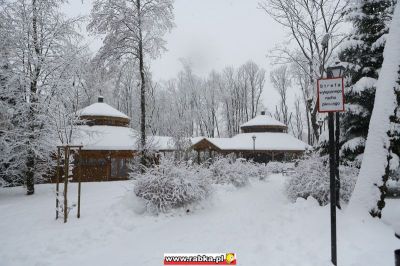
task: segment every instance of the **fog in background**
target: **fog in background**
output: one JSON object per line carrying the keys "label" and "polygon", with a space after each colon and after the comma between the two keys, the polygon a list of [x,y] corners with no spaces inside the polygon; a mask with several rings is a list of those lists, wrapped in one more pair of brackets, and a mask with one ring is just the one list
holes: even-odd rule
{"label": "fog in background", "polygon": [[[190,64],[195,74],[205,77],[212,69],[219,71],[226,66],[239,66],[247,61],[252,60],[267,71],[265,88],[263,95],[263,102],[269,111],[273,112],[279,100],[278,95],[270,83],[269,73],[272,68],[270,59],[266,57],[270,50],[285,39],[285,35],[281,26],[275,22],[257,7],[260,0],[175,0],[175,21],[176,27],[166,37],[168,51],[160,58],[152,62],[151,69],[155,81],[173,79],[182,68],[182,60]],[[89,16],[93,0],[70,0],[70,3],[64,6],[65,12],[71,16],[81,15]],[[92,51],[96,52],[101,45],[101,39],[87,35],[83,27],[82,31],[87,37],[87,41]],[[294,98],[293,94],[298,91],[292,88],[289,103],[291,106]]]}

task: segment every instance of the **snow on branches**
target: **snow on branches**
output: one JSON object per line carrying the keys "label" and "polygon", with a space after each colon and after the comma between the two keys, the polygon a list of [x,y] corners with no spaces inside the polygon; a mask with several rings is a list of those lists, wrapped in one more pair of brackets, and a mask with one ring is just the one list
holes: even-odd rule
{"label": "snow on branches", "polygon": [[[310,196],[316,199],[320,205],[325,205],[329,203],[330,188],[329,169],[329,165],[327,156],[322,157],[317,153],[313,153],[298,161],[294,174],[290,178],[285,185],[285,190],[289,199],[294,202],[298,198],[302,198],[306,199]],[[340,166],[340,199],[345,202],[348,202],[350,198],[355,185],[358,169],[345,166]]]}
{"label": "snow on branches", "polygon": [[146,172],[141,174],[136,173],[132,173],[131,176],[134,180],[134,192],[136,196],[144,200],[148,212],[153,213],[167,212],[173,209],[185,207],[203,200],[210,195],[213,185],[232,185],[237,188],[245,186],[249,184],[249,180],[253,178],[261,180],[265,179],[267,175],[267,167],[263,164],[258,164],[241,159],[223,158],[217,158],[210,162],[200,165],[180,161],[176,162],[171,159],[163,157],[158,165],[156,165],[152,168],[148,168]]}
{"label": "snow on branches", "polygon": [[199,166],[194,165],[190,165],[184,162],[180,162],[176,163],[172,160],[162,158],[161,163],[153,168],[150,168],[135,181],[134,192],[137,196],[145,200],[147,209],[151,213],[166,212],[174,208],[184,207],[206,198],[210,191],[210,184],[206,181],[209,174],[208,170]]}
{"label": "snow on branches", "polygon": [[368,210],[372,216],[381,217],[381,212],[385,205],[385,197],[387,192],[386,183],[389,176],[390,167],[389,163],[391,158],[391,138],[390,134],[391,128],[391,118],[395,114],[397,105],[395,91],[398,86],[397,82],[399,78],[400,52],[400,48],[398,44],[400,40],[400,7],[397,3],[395,10],[383,54],[384,59],[376,86],[376,92],[374,105],[369,126],[367,139],[361,168],[357,184],[351,202],[352,211],[359,210]]}
{"label": "snow on branches", "polygon": [[265,165],[261,164],[257,164],[240,158],[235,160],[230,158],[220,157],[215,160],[209,167],[212,173],[211,180],[216,184],[231,184],[237,187],[241,187],[246,186],[249,182],[249,178],[264,179],[267,175],[267,169]]}

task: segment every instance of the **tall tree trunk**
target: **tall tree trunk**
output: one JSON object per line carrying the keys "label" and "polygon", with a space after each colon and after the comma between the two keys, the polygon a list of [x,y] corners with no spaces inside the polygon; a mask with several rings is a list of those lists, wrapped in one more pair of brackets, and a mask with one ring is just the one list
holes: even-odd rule
{"label": "tall tree trunk", "polygon": [[309,116],[309,112],[308,108],[306,108],[306,112],[307,128],[307,136],[308,144],[311,145],[312,145],[311,139],[312,139],[311,135],[310,120]]}
{"label": "tall tree trunk", "polygon": [[[29,122],[27,123],[30,123],[29,130],[29,136],[28,140],[27,145],[28,152],[26,162],[26,177],[27,195],[33,195],[34,193],[34,179],[35,159],[35,155],[33,150],[31,146],[33,145],[34,139],[34,121],[35,119],[34,108],[33,104],[35,103],[31,99],[29,111]],[[33,94],[34,93],[31,93],[31,98]]]}
{"label": "tall tree trunk", "polygon": [[27,195],[31,195],[34,194],[34,185],[35,155],[33,147],[35,139],[36,110],[35,110],[37,102],[37,87],[38,79],[40,74],[41,52],[39,45],[38,38],[37,19],[37,0],[32,0],[32,6],[33,12],[32,16],[33,44],[36,57],[36,61],[33,68],[33,73],[30,74],[31,78],[30,90],[29,95],[29,114],[28,112],[29,135],[27,143],[27,149],[26,172],[26,177]]}
{"label": "tall tree trunk", "polygon": [[139,67],[141,82],[140,94],[141,108],[140,128],[140,132],[141,154],[141,161],[143,165],[146,165],[146,108],[146,85],[144,65],[143,42],[142,32],[141,9],[141,0],[136,0],[136,2],[138,13],[139,42],[138,47],[139,63]]}
{"label": "tall tree trunk", "polygon": [[317,107],[316,104],[312,110],[311,115],[311,125],[313,130],[313,134],[315,137],[316,143],[318,143],[319,139],[319,126],[317,120]]}
{"label": "tall tree trunk", "polygon": [[[318,143],[319,139],[319,126],[317,120],[317,104],[318,104],[316,100],[314,106],[312,106],[312,101],[308,101],[310,113],[310,118],[311,126],[313,130],[313,134],[315,137],[316,143]],[[310,83],[313,87],[314,89],[316,86],[313,76],[314,70],[313,64],[311,60],[309,63],[310,73]],[[310,45],[311,47],[313,46],[311,45]],[[315,90],[310,90],[313,91]],[[313,138],[312,141],[313,143]]]}

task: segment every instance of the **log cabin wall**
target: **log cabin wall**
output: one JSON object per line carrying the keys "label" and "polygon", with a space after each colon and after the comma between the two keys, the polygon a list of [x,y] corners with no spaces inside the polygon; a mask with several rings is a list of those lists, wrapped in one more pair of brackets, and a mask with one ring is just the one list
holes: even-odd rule
{"label": "log cabin wall", "polygon": [[209,159],[219,155],[223,156],[227,156],[233,154],[238,158],[244,158],[248,160],[252,160],[259,163],[267,163],[271,161],[288,161],[299,158],[304,154],[304,151],[298,150],[255,150],[257,151],[249,150],[221,150],[213,144],[206,139],[204,139],[192,146],[192,149],[197,152],[197,159],[198,163],[203,162],[205,157]]}
{"label": "log cabin wall", "polygon": [[242,126],[241,129],[242,133],[261,133],[268,132],[283,133],[287,133],[287,127],[279,126],[245,126],[247,127]]}
{"label": "log cabin wall", "polygon": [[73,170],[73,181],[78,181],[80,176],[82,182],[105,181],[127,180],[129,172],[128,169],[128,164],[136,154],[135,152],[131,151],[111,151],[97,150],[93,151],[83,150],[79,156],[80,163],[79,167],[75,167]]}
{"label": "log cabin wall", "polygon": [[81,116],[80,119],[88,121],[85,123],[90,126],[97,125],[117,126],[120,127],[128,127],[129,123],[130,120],[125,118],[104,116]]}

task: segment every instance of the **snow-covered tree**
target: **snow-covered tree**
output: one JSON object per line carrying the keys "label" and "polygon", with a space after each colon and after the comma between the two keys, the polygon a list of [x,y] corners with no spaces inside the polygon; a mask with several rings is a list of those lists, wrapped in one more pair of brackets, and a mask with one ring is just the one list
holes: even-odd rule
{"label": "snow-covered tree", "polygon": [[305,115],[305,120],[307,128],[307,142],[309,145],[313,145],[314,140],[312,131],[311,124],[310,116],[312,108],[312,95],[314,91],[312,87],[310,78],[304,70],[306,67],[303,61],[303,66],[299,66],[297,63],[293,63],[291,67],[291,74],[293,81],[293,86],[297,87],[300,91],[301,99],[301,104],[303,108]]}
{"label": "snow-covered tree", "polygon": [[142,159],[144,164],[146,140],[146,92],[149,88],[146,77],[146,68],[149,64],[150,59],[158,57],[161,52],[165,50],[165,44],[164,35],[171,30],[173,26],[173,0],[94,0],[93,7],[91,13],[91,20],[88,29],[95,34],[104,35],[103,45],[98,53],[98,57],[106,62],[118,61],[122,59],[130,61],[135,65],[140,76],[140,141],[142,148]]}
{"label": "snow-covered tree", "polygon": [[289,125],[289,116],[290,118],[288,103],[288,90],[291,85],[291,78],[289,74],[287,66],[281,66],[271,72],[270,76],[272,84],[279,94],[280,98],[280,102],[279,107],[280,108],[276,107],[276,113],[275,118],[280,121],[284,123],[285,125]]}
{"label": "snow-covered tree", "polygon": [[301,140],[303,140],[304,127],[303,124],[303,111],[302,113],[303,108],[301,108],[301,101],[300,97],[298,97],[295,99],[294,106],[295,111],[294,114],[293,119],[291,119],[289,125],[294,136]]}
{"label": "snow-covered tree", "polygon": [[256,116],[263,107],[260,101],[260,96],[264,90],[265,80],[265,70],[256,65],[251,60],[243,65],[238,69],[231,67],[227,67],[221,72],[220,93],[220,97],[222,104],[224,120],[226,135],[232,136],[240,132],[240,125]]}
{"label": "snow-covered tree", "polygon": [[14,0],[2,4],[0,8],[0,23],[6,27],[0,27],[0,36],[7,39],[7,43],[2,42],[0,51],[3,64],[2,70],[3,89],[1,95],[2,105],[7,111],[5,122],[1,135],[2,148],[0,163],[3,172],[9,180],[25,180],[28,195],[33,194],[35,180],[40,178],[51,168],[51,152],[55,145],[54,140],[55,133],[49,118],[52,112],[53,100],[58,91],[66,88],[60,86],[61,77],[70,64],[71,55],[69,47],[75,46],[79,36],[76,31],[75,27],[80,20],[79,18],[67,19],[60,11],[61,5],[66,1],[58,0]]}
{"label": "snow-covered tree", "polygon": [[361,0],[355,2],[348,7],[346,18],[353,26],[353,30],[342,46],[342,50],[339,56],[340,60],[347,65],[346,93],[346,111],[342,117],[343,139],[341,152],[343,160],[347,162],[355,161],[355,164],[360,164],[368,131],[369,122],[374,104],[376,83],[382,65],[384,48],[388,31],[388,24],[390,21],[393,8],[393,1],[389,0],[379,0],[377,1]]}
{"label": "snow-covered tree", "polygon": [[296,64],[310,80],[307,85],[311,87],[306,90],[311,91],[307,100],[310,123],[314,136],[318,141],[319,137],[319,131],[316,92],[316,79],[323,77],[327,63],[331,61],[335,54],[338,47],[344,39],[340,26],[342,25],[344,12],[348,2],[347,0],[274,0],[262,1],[259,5],[263,10],[277,22],[287,29],[290,40],[296,45],[296,49],[286,43],[280,46],[275,49],[272,57],[281,63],[287,63]]}
{"label": "snow-covered tree", "polygon": [[150,97],[152,101],[148,108],[152,111],[149,120],[150,132],[154,134],[168,135],[180,138],[184,137],[199,136],[213,137],[218,136],[231,136],[237,134],[240,130],[240,125],[254,117],[262,107],[260,98],[264,88],[265,80],[265,70],[250,61],[237,68],[229,67],[220,72],[213,71],[205,78],[195,75],[187,62],[183,62],[183,70],[179,72],[176,78],[155,84]]}
{"label": "snow-covered tree", "polygon": [[367,139],[360,172],[354,193],[351,202],[352,210],[362,209],[369,212],[373,216],[381,217],[381,212],[385,205],[386,187],[386,182],[389,176],[391,153],[391,143],[394,123],[393,122],[394,116],[397,115],[398,105],[396,94],[397,88],[398,74],[400,62],[400,46],[398,45],[400,41],[400,5],[396,4],[392,22],[390,24],[389,32],[386,37],[386,43],[383,54],[383,61],[378,80],[376,83],[376,89],[374,105],[369,126]]}

